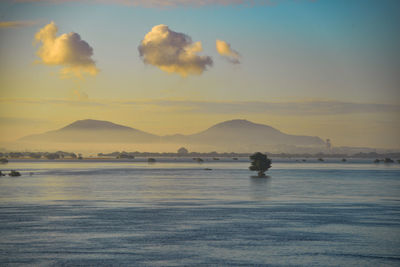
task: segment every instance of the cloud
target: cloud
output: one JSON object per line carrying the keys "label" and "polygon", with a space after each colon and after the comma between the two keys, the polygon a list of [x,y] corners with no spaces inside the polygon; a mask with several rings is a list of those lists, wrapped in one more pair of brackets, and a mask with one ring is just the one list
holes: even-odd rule
{"label": "cloud", "polygon": [[367,113],[400,113],[400,105],[385,104],[377,103],[365,103],[345,102],[330,100],[298,101],[294,102],[274,102],[252,101],[196,101],[174,100],[155,100],[153,101],[127,101],[120,104],[135,105],[149,105],[161,107],[173,107],[176,111],[180,111],[196,113],[219,114],[247,114],[251,113],[260,114],[270,114],[288,116],[309,116],[332,115],[354,114]]}
{"label": "cloud", "polygon": [[190,74],[201,74],[206,70],[208,66],[212,66],[213,62],[211,57],[198,55],[202,50],[201,42],[193,42],[191,38],[186,34],[175,32],[169,29],[167,25],[158,25],[153,27],[151,31],[147,33],[138,48],[141,57],[144,63],[153,65],[169,73],[177,73],[184,77]]}
{"label": "cloud", "polygon": [[238,64],[240,63],[239,58],[240,60],[240,56],[238,52],[232,49],[230,44],[224,41],[220,40],[216,40],[216,48],[218,53],[225,58],[230,62],[234,64]]}
{"label": "cloud", "polygon": [[31,21],[26,20],[22,21],[1,21],[0,24],[0,28],[14,28],[27,27],[35,25],[39,23],[39,21]]}
{"label": "cloud", "polygon": [[[281,2],[298,2],[302,0],[83,0],[83,2],[92,3],[104,3],[126,5],[131,6],[154,7],[198,7],[214,5],[219,6],[250,6],[271,5],[271,6],[279,4]],[[40,2],[57,3],[78,2],[82,2],[82,0],[13,0],[16,2]],[[305,2],[313,2],[317,0],[303,0]]]}
{"label": "cloud", "polygon": [[66,98],[0,98],[0,103],[3,104],[24,104],[47,105],[63,105],[68,106],[91,107],[103,107],[107,106],[109,102],[105,101],[98,101],[90,100],[89,98],[85,99],[83,98],[79,99],[75,98],[70,99]]}
{"label": "cloud", "polygon": [[96,66],[94,60],[92,59],[93,51],[92,47],[86,42],[82,40],[79,34],[73,32],[56,36],[58,29],[54,22],[52,22],[36,32],[35,39],[36,43],[42,43],[37,52],[37,56],[41,59],[41,63],[48,65],[55,65],[62,66],[61,74],[67,76],[70,74],[80,77],[85,73],[92,75],[96,75],[99,71]]}
{"label": "cloud", "polygon": [[63,105],[68,106],[97,107],[105,107],[110,108],[120,106],[132,106],[146,108],[153,110],[156,108],[161,111],[167,111],[172,109],[177,112],[185,112],[207,114],[230,114],[234,115],[251,114],[267,114],[283,116],[314,116],[337,115],[360,114],[370,114],[385,113],[400,114],[400,105],[376,103],[368,103],[346,102],[331,100],[310,100],[304,101],[282,102],[250,101],[191,101],[185,100],[155,99],[140,99],[130,100],[116,99],[112,100],[108,99],[78,99],[56,98],[0,98],[0,105],[7,104]]}
{"label": "cloud", "polygon": [[50,122],[49,121],[41,119],[31,118],[13,117],[0,116],[0,124],[20,124],[25,125],[29,124],[33,125],[44,124],[48,122]]}

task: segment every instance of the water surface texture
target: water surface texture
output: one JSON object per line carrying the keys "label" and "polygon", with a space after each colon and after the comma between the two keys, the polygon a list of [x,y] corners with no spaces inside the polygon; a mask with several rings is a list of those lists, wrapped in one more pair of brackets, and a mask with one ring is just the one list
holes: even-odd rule
{"label": "water surface texture", "polygon": [[1,166],[1,170],[17,169],[21,171],[22,177],[0,177],[0,265],[92,265],[177,266],[183,265],[272,266],[305,265],[310,266],[400,266],[400,164],[383,165],[362,161],[342,163],[333,160],[323,163],[310,162],[300,163],[275,160],[267,178],[254,178],[248,168],[249,162],[205,162],[201,164],[171,160],[152,164],[137,162],[76,161],[72,162],[20,161]]}

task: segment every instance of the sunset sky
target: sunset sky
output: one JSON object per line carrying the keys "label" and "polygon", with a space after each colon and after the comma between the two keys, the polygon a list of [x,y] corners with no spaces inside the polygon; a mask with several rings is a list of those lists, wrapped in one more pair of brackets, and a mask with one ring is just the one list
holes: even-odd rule
{"label": "sunset sky", "polygon": [[76,120],[89,119],[105,120],[161,135],[180,133],[185,134],[195,133],[225,120],[242,119],[269,125],[287,133],[331,138],[333,146],[358,146],[400,149],[400,121],[400,0],[314,0],[249,1],[243,0],[93,0],[89,1],[57,0],[7,0],[0,3],[0,143],[7,143],[26,135],[57,129]]}

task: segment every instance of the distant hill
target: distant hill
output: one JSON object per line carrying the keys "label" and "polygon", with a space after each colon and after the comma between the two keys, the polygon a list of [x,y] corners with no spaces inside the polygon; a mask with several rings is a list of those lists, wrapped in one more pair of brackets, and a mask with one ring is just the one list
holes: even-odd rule
{"label": "distant hill", "polygon": [[190,135],[184,135],[178,134],[167,136],[159,136],[148,133],[129,127],[106,121],[92,120],[88,119],[74,122],[58,130],[48,132],[24,137],[19,141],[31,142],[83,143],[81,142],[100,143],[172,143],[176,144],[189,145],[213,147],[217,150],[230,151],[244,151],[282,146],[322,146],[326,143],[319,137],[292,135],[286,134],[268,125],[258,124],[245,120],[236,120],[226,121],[215,125],[202,132]]}
{"label": "distant hill", "polygon": [[125,126],[112,123],[113,122],[87,119],[85,120],[78,120],[58,130],[46,132],[46,133],[27,136],[20,139],[20,141],[29,142],[47,142],[70,143],[88,142],[95,143],[97,142],[102,143],[106,142],[117,143],[130,143],[153,142],[160,140],[158,136]]}
{"label": "distant hill", "polygon": [[125,131],[135,130],[133,128],[116,124],[111,122],[98,120],[87,119],[85,120],[79,120],[72,123],[59,130],[59,131],[70,130],[127,130]]}
{"label": "distant hill", "polygon": [[245,120],[230,120],[232,121],[227,121],[217,124],[202,132],[189,136],[188,136],[190,140],[195,142],[220,143],[228,144],[232,143],[253,144],[277,145],[281,144],[290,145],[301,145],[305,146],[316,145],[324,145],[324,141],[318,137],[291,135],[283,133],[276,129],[268,125],[258,124]]}

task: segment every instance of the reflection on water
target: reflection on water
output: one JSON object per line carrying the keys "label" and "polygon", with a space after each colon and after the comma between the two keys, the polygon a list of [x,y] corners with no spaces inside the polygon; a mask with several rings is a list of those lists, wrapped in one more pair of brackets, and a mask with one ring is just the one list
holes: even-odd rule
{"label": "reflection on water", "polygon": [[264,177],[250,176],[250,180],[249,178],[250,183],[249,188],[251,193],[254,200],[258,201],[267,200],[268,198],[268,192],[269,184],[271,181],[271,177],[267,175]]}
{"label": "reflection on water", "polygon": [[150,165],[145,162],[11,162],[6,168],[21,170],[23,177],[0,177],[0,265],[135,265],[154,266],[177,265],[277,265],[396,266],[400,265],[400,167],[369,164],[365,162],[345,163],[309,163],[305,164],[276,162],[264,178],[250,177],[255,174],[248,170],[248,162],[205,162],[201,165],[190,162],[160,162]]}

